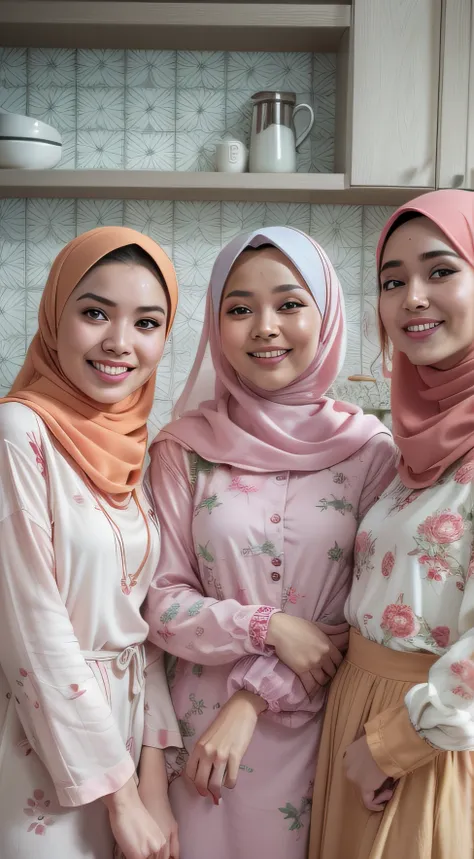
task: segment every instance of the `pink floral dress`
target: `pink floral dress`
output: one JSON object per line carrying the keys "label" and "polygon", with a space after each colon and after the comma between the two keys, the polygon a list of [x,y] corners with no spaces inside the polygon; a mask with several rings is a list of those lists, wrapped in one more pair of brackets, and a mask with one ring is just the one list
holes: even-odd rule
{"label": "pink floral dress", "polygon": [[[159,555],[159,536],[154,511],[142,495],[143,510],[150,516],[151,554],[138,578],[133,575],[144,557],[147,539],[143,519],[134,502],[127,502],[119,509],[110,506],[90,489],[73,463],[58,448],[42,421],[25,405],[8,403],[0,406],[0,858],[9,859],[112,859],[114,846],[106,810],[99,798],[121,787],[134,774],[144,737],[148,745],[163,747],[181,743],[167,688],[161,651],[153,646],[144,649],[148,628],[140,612]],[[123,575],[120,550],[125,550],[127,575]],[[114,520],[116,530],[112,529],[103,510]]]}
{"label": "pink floral dress", "polygon": [[474,750],[474,556],[473,552],[474,524],[474,462],[454,466],[432,487],[422,490],[406,489],[397,477],[364,518],[356,538],[354,583],[346,607],[346,618],[366,637],[392,649],[404,651],[427,651],[442,657],[430,668],[429,681],[412,688],[405,699],[411,723],[423,738],[436,747],[451,751]]}
{"label": "pink floral dress", "polygon": [[[343,608],[352,577],[354,542],[358,520],[393,476],[394,448],[389,435],[379,434],[352,457],[333,468],[315,473],[253,473],[204,461],[170,441],[152,447],[151,482],[162,527],[162,550],[157,573],[148,597],[146,614],[152,640],[178,657],[171,681],[173,702],[186,748],[167,753],[171,801],[180,829],[181,859],[303,859],[306,855],[313,780],[326,694],[319,691],[311,700],[301,682],[264,644],[269,620],[276,609],[311,620],[337,624],[343,620]],[[219,808],[200,796],[183,773],[191,749],[231,695],[242,688],[258,693],[268,702],[268,709],[259,719],[253,739],[241,765],[237,787],[225,792]]]}

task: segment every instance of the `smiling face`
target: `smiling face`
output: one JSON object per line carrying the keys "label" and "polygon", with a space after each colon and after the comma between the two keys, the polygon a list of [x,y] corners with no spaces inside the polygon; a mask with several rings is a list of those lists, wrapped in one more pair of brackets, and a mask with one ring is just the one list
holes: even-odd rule
{"label": "smiling face", "polygon": [[474,269],[457,252],[440,229],[426,217],[419,217],[401,225],[388,239],[383,252],[380,276],[380,315],[387,334],[396,349],[406,354],[412,364],[447,369],[457,364],[472,347],[474,339]]}
{"label": "smiling face", "polygon": [[163,352],[165,343],[167,311],[167,295],[158,277],[145,265],[108,262],[94,268],[84,276],[67,301],[59,322],[57,344],[59,362],[63,372],[76,388],[98,403],[109,404],[120,402],[144,384],[154,372]]}
{"label": "smiling face", "polygon": [[220,331],[223,353],[237,374],[263,390],[276,391],[289,385],[305,372],[313,360],[318,349],[321,325],[321,315],[300,273],[287,257],[275,247],[244,251],[233,265],[223,292],[220,313]]}

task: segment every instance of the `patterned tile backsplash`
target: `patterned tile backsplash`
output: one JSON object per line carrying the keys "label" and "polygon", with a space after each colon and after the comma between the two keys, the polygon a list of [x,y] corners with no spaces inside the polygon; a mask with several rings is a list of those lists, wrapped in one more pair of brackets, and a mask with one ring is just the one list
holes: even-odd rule
{"label": "patterned tile backsplash", "polygon": [[298,102],[309,102],[315,110],[315,121],[310,137],[299,147],[298,171],[332,172],[334,157],[335,92],[335,55],[302,53],[250,53],[126,50],[85,50],[26,48],[0,48],[0,110],[31,115],[52,125],[61,132],[63,140],[62,160],[58,168],[113,168],[171,170],[213,170],[215,142],[231,135],[248,144],[251,118],[251,94],[263,89],[279,89],[295,91]]}
{"label": "patterned tile backsplash", "polygon": [[[195,170],[212,168],[214,142],[227,133],[246,140],[249,126],[248,97],[261,88],[283,88],[298,92],[298,101],[310,101],[316,108],[315,128],[298,164],[300,170],[332,171],[334,126],[335,71],[333,55],[213,53],[136,51],[88,51],[0,48],[0,110],[31,114],[56,126],[62,132],[65,151],[61,167],[116,167]],[[78,234],[99,225],[127,225],[150,235],[163,245],[176,264],[181,290],[179,312],[160,370],[151,422],[152,432],[165,422],[190,369],[202,326],[205,293],[212,264],[221,247],[242,230],[272,224],[289,224],[310,233],[326,249],[340,277],[346,298],[348,345],[346,361],[334,390],[338,396],[371,408],[388,405],[389,387],[381,378],[376,322],[375,248],[379,232],[392,209],[379,207],[295,204],[43,199],[0,199],[0,395],[6,392],[22,363],[27,346],[36,329],[38,304],[52,261],[63,245]],[[378,385],[347,383],[349,373],[374,373]]]}
{"label": "patterned tile backsplash", "polygon": [[[157,400],[152,418],[153,428],[164,421],[189,371],[199,338],[203,317],[205,293],[212,264],[221,247],[244,229],[277,224],[290,224],[309,233],[324,246],[335,266],[345,293],[348,335],[347,357],[336,387],[339,396],[369,407],[388,404],[388,386],[380,377],[379,351],[375,319],[376,297],[374,254],[376,238],[390,210],[379,207],[359,207],[326,205],[242,203],[45,199],[0,199],[0,394],[5,392],[22,363],[27,345],[35,331],[38,305],[51,263],[63,245],[78,234],[99,225],[128,225],[157,239],[172,257],[177,269],[181,290],[179,310],[170,343],[159,373]],[[373,372],[379,380],[378,385],[347,383],[348,374]]]}

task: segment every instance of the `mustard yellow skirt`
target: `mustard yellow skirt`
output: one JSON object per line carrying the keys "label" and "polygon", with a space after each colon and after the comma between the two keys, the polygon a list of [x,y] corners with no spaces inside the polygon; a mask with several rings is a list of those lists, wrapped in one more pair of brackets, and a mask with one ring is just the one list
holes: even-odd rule
{"label": "mustard yellow skirt", "polygon": [[407,692],[413,685],[426,681],[429,670],[436,658],[428,654],[396,652],[368,640],[352,629],[348,653],[331,686],[326,713],[314,790],[309,859],[473,859],[473,755],[469,752],[443,752],[432,761],[401,778],[397,783],[393,797],[382,812],[372,812],[365,808],[355,788],[345,777],[342,766],[344,750],[364,733],[364,724],[385,710],[402,703]]}

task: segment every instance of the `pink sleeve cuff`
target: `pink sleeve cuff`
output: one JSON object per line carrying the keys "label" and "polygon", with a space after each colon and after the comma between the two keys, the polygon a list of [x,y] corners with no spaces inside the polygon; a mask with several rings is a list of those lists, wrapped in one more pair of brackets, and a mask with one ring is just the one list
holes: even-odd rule
{"label": "pink sleeve cuff", "polygon": [[64,807],[74,807],[88,804],[102,797],[115,792],[125,785],[135,773],[135,764],[128,753],[127,757],[111,769],[79,785],[72,785],[56,783],[55,787],[60,805]]}
{"label": "pink sleeve cuff", "polygon": [[273,653],[273,648],[267,646],[265,642],[268,631],[268,627],[270,619],[273,615],[281,610],[271,606],[260,606],[252,616],[249,623],[249,636],[251,644],[258,653],[262,653],[269,654]]}
{"label": "pink sleeve cuff", "polygon": [[283,684],[280,678],[274,670],[278,662],[277,657],[265,659],[260,656],[253,656],[239,661],[230,673],[228,683],[228,691],[229,697],[242,689],[260,696],[265,701],[272,712],[278,713],[281,709],[278,698],[284,693]]}
{"label": "pink sleeve cuff", "polygon": [[155,730],[149,727],[145,723],[143,741],[143,745],[160,749],[171,747],[183,748],[183,744],[180,733],[176,731],[164,729]]}

